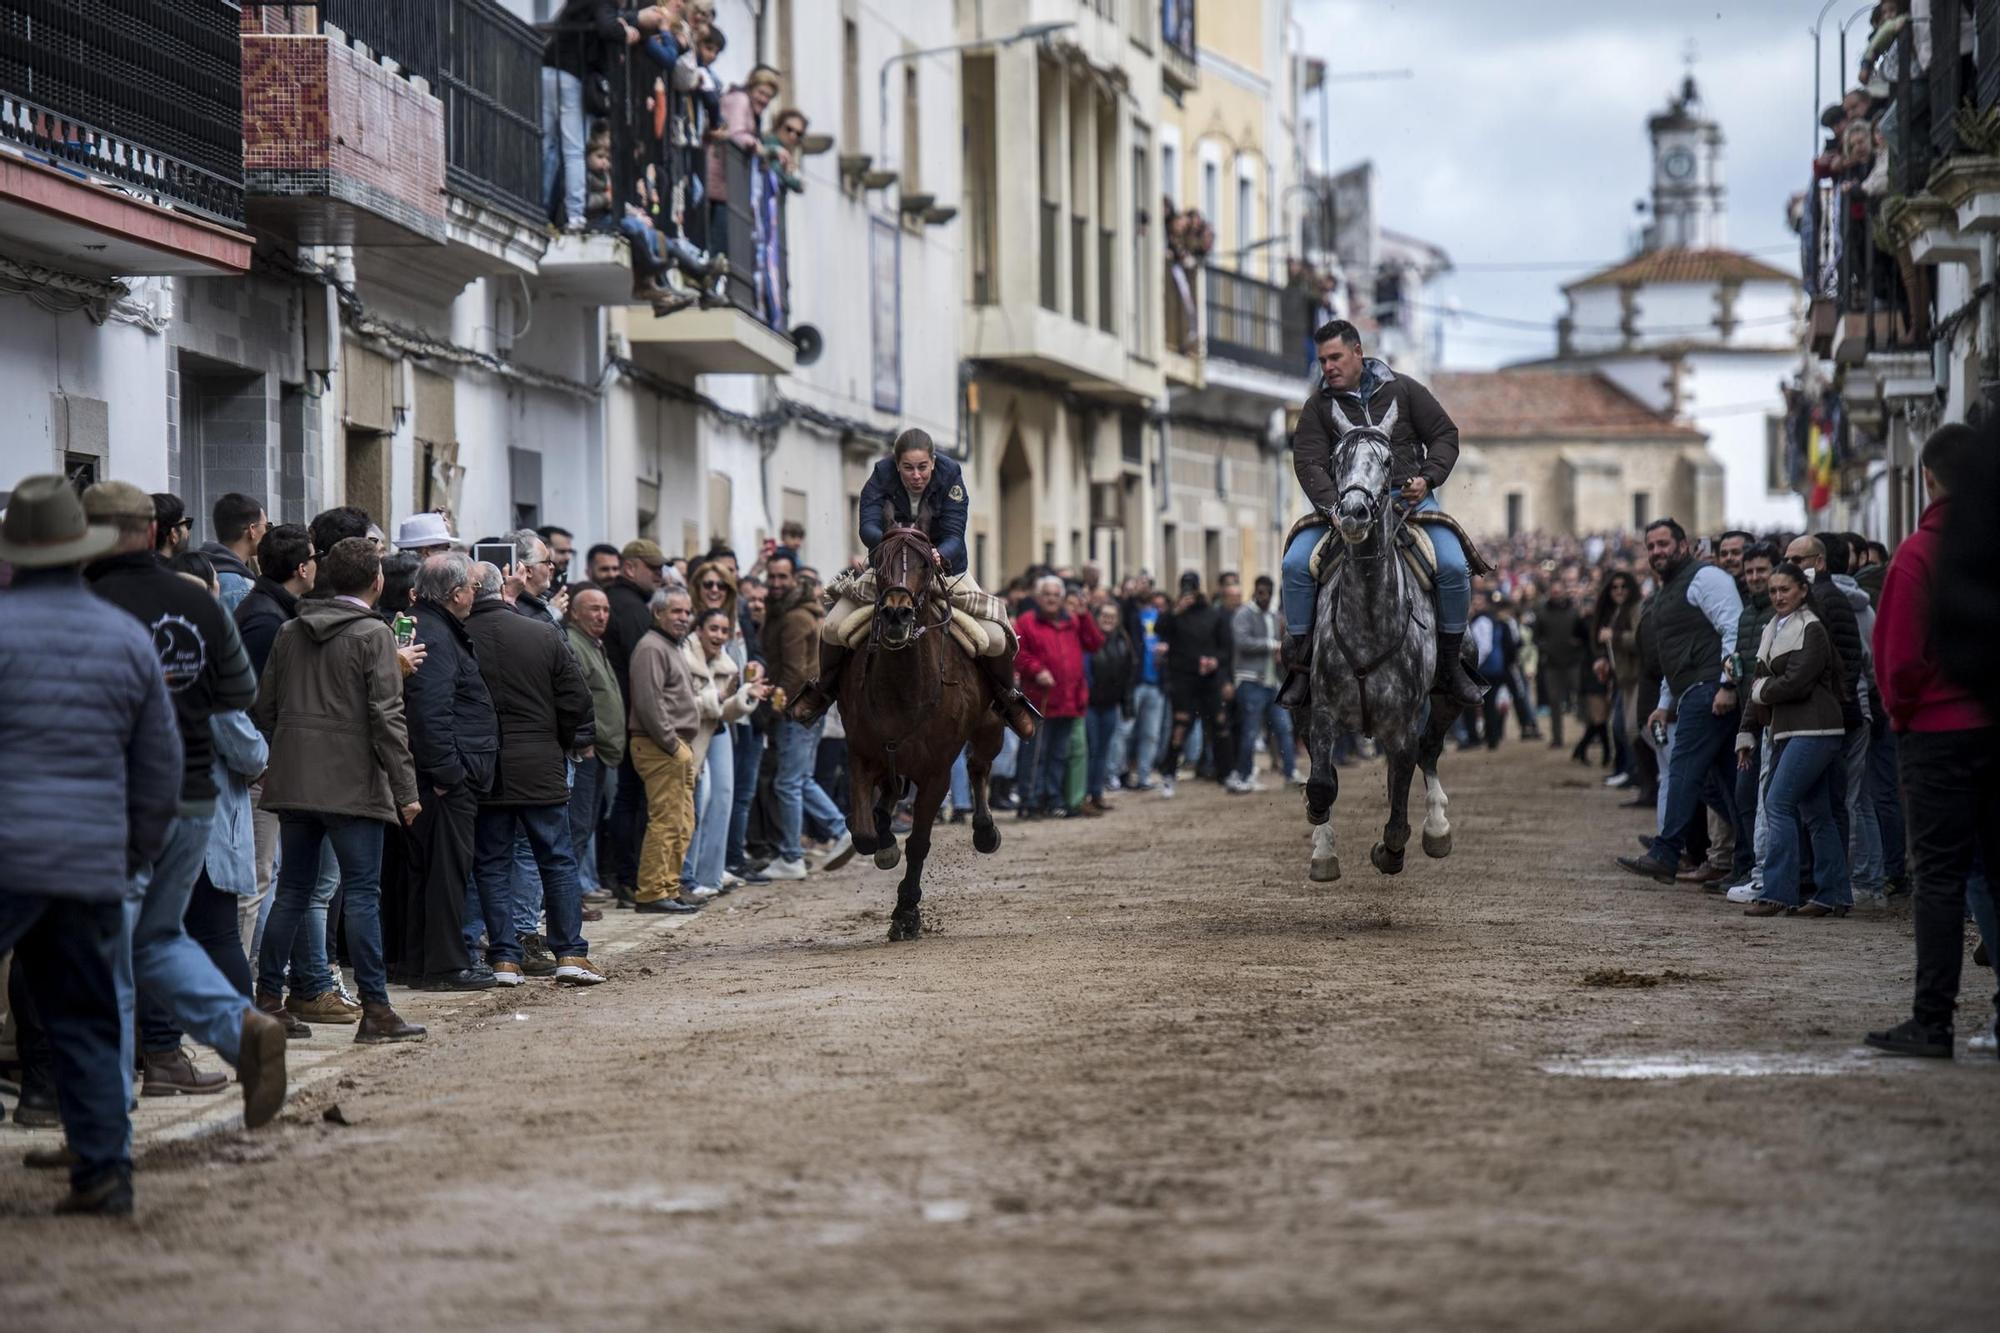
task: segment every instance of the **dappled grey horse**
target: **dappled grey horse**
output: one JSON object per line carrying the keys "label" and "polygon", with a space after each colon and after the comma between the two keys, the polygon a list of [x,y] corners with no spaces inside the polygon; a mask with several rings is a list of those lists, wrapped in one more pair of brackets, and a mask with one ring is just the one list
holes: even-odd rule
{"label": "dappled grey horse", "polygon": [[1310,874],[1313,881],[1330,882],[1341,877],[1331,813],[1339,791],[1334,744],[1342,730],[1372,735],[1388,758],[1389,818],[1369,857],[1382,874],[1400,874],[1410,830],[1407,815],[1410,781],[1419,764],[1425,773],[1427,808],[1422,841],[1427,856],[1444,857],[1452,850],[1447,797],[1436,773],[1445,738],[1460,709],[1453,699],[1429,692],[1435,677],[1436,607],[1402,559],[1398,544],[1406,518],[1392,493],[1390,436],[1398,413],[1393,405],[1380,424],[1350,422],[1335,399],[1331,411],[1341,433],[1331,464],[1338,497],[1326,517],[1339,542],[1325,557],[1339,565],[1320,590],[1315,611],[1309,742],[1311,770],[1306,789],[1307,812],[1314,829]]}

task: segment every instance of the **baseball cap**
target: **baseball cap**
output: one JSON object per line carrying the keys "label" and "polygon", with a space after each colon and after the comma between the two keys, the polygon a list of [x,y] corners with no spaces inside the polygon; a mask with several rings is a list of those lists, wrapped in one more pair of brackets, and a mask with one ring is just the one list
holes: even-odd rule
{"label": "baseball cap", "polygon": [[94,483],[84,491],[83,500],[85,512],[92,520],[152,520],[155,516],[155,506],[152,496],[131,483],[113,480]]}
{"label": "baseball cap", "polygon": [[666,558],[660,546],[655,542],[648,539],[636,539],[625,544],[620,552],[621,559],[639,559],[652,568],[658,568],[666,563]]}

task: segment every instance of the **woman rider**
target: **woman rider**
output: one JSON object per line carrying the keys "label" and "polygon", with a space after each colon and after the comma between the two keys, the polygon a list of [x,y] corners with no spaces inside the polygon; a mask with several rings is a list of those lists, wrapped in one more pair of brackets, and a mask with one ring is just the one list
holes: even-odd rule
{"label": "woman rider", "polygon": [[[1391,437],[1391,483],[1400,483],[1400,499],[1418,510],[1441,511],[1437,493],[1453,469],[1458,453],[1458,429],[1426,387],[1412,378],[1396,376],[1382,360],[1364,356],[1358,331],[1348,322],[1334,319],[1314,332],[1322,378],[1318,391],[1305,402],[1294,438],[1295,472],[1317,514],[1329,514],[1339,498],[1331,463],[1341,433],[1327,405],[1337,395],[1348,403],[1350,417],[1358,423],[1384,421],[1392,405],[1399,408]],[[1484,692],[1464,675],[1460,654],[1469,613],[1470,579],[1466,556],[1453,529],[1433,523],[1427,527],[1435,550],[1439,629],[1435,689],[1470,707],[1480,704]],[[1317,586],[1310,568],[1312,553],[1326,533],[1323,522],[1302,529],[1286,550],[1282,563],[1282,608],[1288,638],[1284,649],[1289,674],[1277,701],[1286,707],[1300,707],[1309,703],[1309,672]]]}
{"label": "woman rider", "polygon": [[[871,556],[891,526],[919,526],[931,541],[951,604],[981,622],[989,647],[978,660],[994,692],[996,706],[1009,726],[1024,739],[1032,735],[1037,714],[1016,686],[1014,665],[1016,645],[1002,604],[979,589],[969,571],[965,538],[968,504],[961,468],[954,459],[939,456],[927,432],[913,428],[896,437],[891,456],[877,461],[859,500],[859,537]],[[810,725],[837,699],[839,674],[851,654],[842,637],[847,622],[861,606],[875,601],[873,569],[841,575],[831,587],[839,596],[822,627],[821,664],[817,681],[801,693],[790,714],[795,720]]]}

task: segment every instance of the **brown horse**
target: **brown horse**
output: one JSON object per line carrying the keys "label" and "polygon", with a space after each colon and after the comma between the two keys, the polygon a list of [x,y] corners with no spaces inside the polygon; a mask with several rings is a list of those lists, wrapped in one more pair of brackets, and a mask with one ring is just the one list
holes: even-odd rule
{"label": "brown horse", "polygon": [[914,940],[921,931],[921,879],[936,816],[948,792],[951,771],[958,754],[968,746],[967,765],[974,799],[973,844],[980,853],[993,853],[1002,841],[988,805],[988,781],[993,761],[1002,746],[1004,728],[982,671],[950,634],[950,610],[930,540],[920,528],[893,527],[874,552],[877,598],[867,641],[843,676],[839,702],[847,737],[850,778],[850,830],[855,850],[872,854],[879,869],[894,869],[901,855],[892,828],[894,808],[908,783],[915,786],[914,822],[905,847],[908,857],[889,931],[890,940]]}

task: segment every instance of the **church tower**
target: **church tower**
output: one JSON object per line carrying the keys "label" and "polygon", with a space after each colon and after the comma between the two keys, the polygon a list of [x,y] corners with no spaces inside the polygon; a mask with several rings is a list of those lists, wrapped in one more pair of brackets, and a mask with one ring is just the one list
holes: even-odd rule
{"label": "church tower", "polygon": [[1653,156],[1652,223],[1645,231],[1644,249],[1725,249],[1725,188],[1722,172],[1722,131],[1708,116],[1691,72],[1666,110],[1650,118],[1648,123]]}

